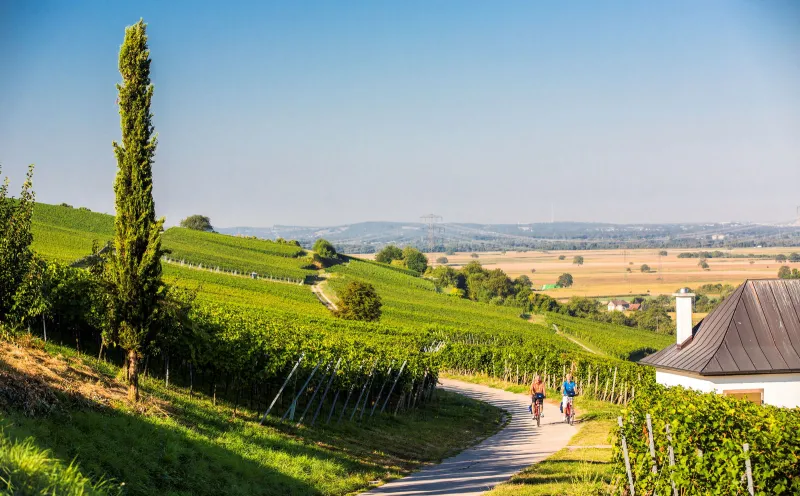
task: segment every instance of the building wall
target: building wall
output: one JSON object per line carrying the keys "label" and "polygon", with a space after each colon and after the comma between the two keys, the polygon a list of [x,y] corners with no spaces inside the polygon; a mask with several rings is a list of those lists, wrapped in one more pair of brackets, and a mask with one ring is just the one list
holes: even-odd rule
{"label": "building wall", "polygon": [[771,374],[720,376],[702,376],[689,373],[662,370],[656,369],[656,379],[658,383],[668,386],[681,386],[704,392],[716,392],[721,393],[726,390],[737,390],[764,389],[764,403],[776,406],[792,408],[800,406],[800,373],[790,374]]}

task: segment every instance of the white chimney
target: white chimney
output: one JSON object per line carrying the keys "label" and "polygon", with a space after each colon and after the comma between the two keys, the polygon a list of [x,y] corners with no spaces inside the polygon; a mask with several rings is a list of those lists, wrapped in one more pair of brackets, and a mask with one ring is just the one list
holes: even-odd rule
{"label": "white chimney", "polygon": [[692,329],[693,325],[692,320],[693,299],[695,294],[689,292],[689,288],[681,288],[677,293],[673,294],[676,300],[676,318],[677,324],[676,337],[677,343],[679,347],[688,343],[692,336]]}

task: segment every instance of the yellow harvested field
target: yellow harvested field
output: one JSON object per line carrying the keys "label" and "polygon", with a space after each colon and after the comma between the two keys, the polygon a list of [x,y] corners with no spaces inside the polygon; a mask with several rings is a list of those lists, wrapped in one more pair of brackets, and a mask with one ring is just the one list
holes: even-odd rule
{"label": "yellow harvested field", "polygon": [[[742,258],[714,258],[706,260],[711,270],[700,269],[697,258],[677,258],[680,252],[699,251],[695,249],[667,249],[668,255],[659,258],[657,249],[640,249],[636,250],[606,250],[529,252],[497,252],[479,253],[479,258],[473,259],[470,253],[460,253],[450,256],[439,253],[428,254],[429,260],[433,261],[442,256],[448,257],[448,264],[457,268],[475,259],[488,269],[500,268],[512,277],[523,274],[531,278],[536,288],[541,289],[542,285],[555,283],[561,273],[571,273],[574,279],[573,287],[542,291],[546,294],[560,299],[574,296],[601,297],[646,294],[670,294],[682,286],[695,287],[708,283],[726,283],[737,285],[746,279],[775,278],[780,264],[800,268],[800,263],[778,263],[773,260],[754,260]],[[782,253],[800,252],[800,247],[779,248],[753,248],[721,250],[732,254],[763,254],[772,256]],[[574,256],[582,256],[585,263],[581,266],[573,265]],[[647,264],[655,272],[641,273],[641,264]],[[564,260],[557,259],[561,255],[565,256]]]}

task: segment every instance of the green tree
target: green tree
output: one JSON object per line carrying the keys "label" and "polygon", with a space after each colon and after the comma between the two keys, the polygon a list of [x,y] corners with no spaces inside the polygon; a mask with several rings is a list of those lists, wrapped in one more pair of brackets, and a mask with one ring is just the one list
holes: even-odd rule
{"label": "green tree", "polygon": [[710,268],[709,265],[705,259],[701,259],[698,264],[698,266],[704,270],[708,270]]}
{"label": "green tree", "polygon": [[792,272],[789,266],[784,265],[779,268],[777,275],[778,278],[783,279],[790,279],[792,275]]}
{"label": "green tree", "polygon": [[579,266],[583,265],[584,261],[584,257],[582,256],[575,256],[572,263]]}
{"label": "green tree", "polygon": [[667,256],[668,254],[669,253],[665,250],[661,250],[660,252],[659,250],[659,255],[662,256]]}
{"label": "green tree", "polygon": [[445,255],[450,256],[452,256],[456,254],[456,252],[454,248],[450,247],[451,248],[447,248],[445,252]]}
{"label": "green tree", "polygon": [[646,264],[642,264],[640,268],[640,271],[643,273],[647,273],[651,271],[651,270],[650,266]]}
{"label": "green tree", "polygon": [[559,255],[558,258],[558,260],[565,260],[566,256],[564,255]]}
{"label": "green tree", "polygon": [[198,215],[193,215],[183,219],[180,223],[180,227],[201,231],[213,232],[213,228],[210,222],[210,218],[206,216]]}
{"label": "green tree", "polygon": [[775,256],[775,261],[779,263],[783,263],[787,261],[787,256],[783,254],[779,254]]}
{"label": "green tree", "polygon": [[376,254],[375,260],[382,263],[390,264],[394,260],[403,260],[403,253],[401,249],[394,245],[389,244],[385,247]]}
{"label": "green tree", "polygon": [[572,275],[568,273],[564,273],[559,276],[559,277],[557,281],[557,284],[562,287],[567,288],[572,286],[574,281]]}
{"label": "green tree", "polygon": [[436,259],[436,263],[441,264],[447,264],[449,261],[447,257],[441,256]]}
{"label": "green tree", "polygon": [[164,253],[161,246],[164,218],[156,219],[152,192],[153,184],[152,166],[157,143],[150,108],[154,88],[150,81],[150,53],[147,43],[146,26],[141,19],[137,24],[126,28],[124,41],[119,53],[119,68],[123,82],[117,85],[122,134],[122,143],[113,142],[118,168],[114,189],[116,197],[115,235],[114,240],[115,252],[110,255],[105,267],[109,290],[110,331],[104,337],[107,342],[118,345],[126,350],[127,372],[130,401],[139,401],[139,362],[143,349],[153,339],[156,326],[157,311],[165,295],[166,289],[162,279],[161,257]]}
{"label": "green tree", "polygon": [[800,262],[800,253],[794,252],[792,252],[789,256],[789,261],[793,263],[795,263]]}
{"label": "green tree", "polygon": [[324,259],[335,259],[338,255],[333,245],[328,241],[322,238],[318,238],[315,242],[313,246],[313,251],[317,254]]}
{"label": "green tree", "polygon": [[382,302],[373,285],[360,281],[351,281],[341,292],[338,296],[340,300],[339,309],[336,314],[340,318],[351,320],[372,321],[376,321],[380,319],[381,313]]}
{"label": "green tree", "polygon": [[15,300],[17,293],[29,275],[33,254],[30,248],[32,240],[31,223],[34,201],[34,194],[32,190],[33,165],[30,165],[25,181],[22,186],[20,197],[16,200],[7,196],[9,182],[7,178],[0,185],[0,322],[7,321]]}
{"label": "green tree", "polygon": [[476,253],[472,253],[471,256],[471,258],[475,258],[475,259],[479,258],[479,255]]}
{"label": "green tree", "polygon": [[414,248],[409,246],[403,250],[403,259],[407,268],[420,274],[424,273],[428,265],[428,260],[426,255]]}

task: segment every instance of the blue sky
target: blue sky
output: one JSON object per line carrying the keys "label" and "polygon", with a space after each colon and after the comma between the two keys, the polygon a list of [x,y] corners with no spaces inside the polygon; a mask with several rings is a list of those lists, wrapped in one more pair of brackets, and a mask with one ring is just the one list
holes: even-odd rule
{"label": "blue sky", "polygon": [[0,163],[17,191],[27,163],[36,163],[35,189],[41,202],[74,204],[113,214],[113,183],[116,167],[110,143],[121,135],[116,105],[117,57],[125,27],[143,17],[148,24],[155,91],[153,109],[160,142],[155,163],[157,210],[171,226],[192,213],[205,213],[218,226],[287,224],[324,225],[371,220],[413,220],[433,211],[451,222],[528,222],[549,220],[553,203],[557,220],[618,222],[783,221],[792,218],[800,193],[800,1],[492,2],[467,1],[341,2],[53,2],[0,0]]}

